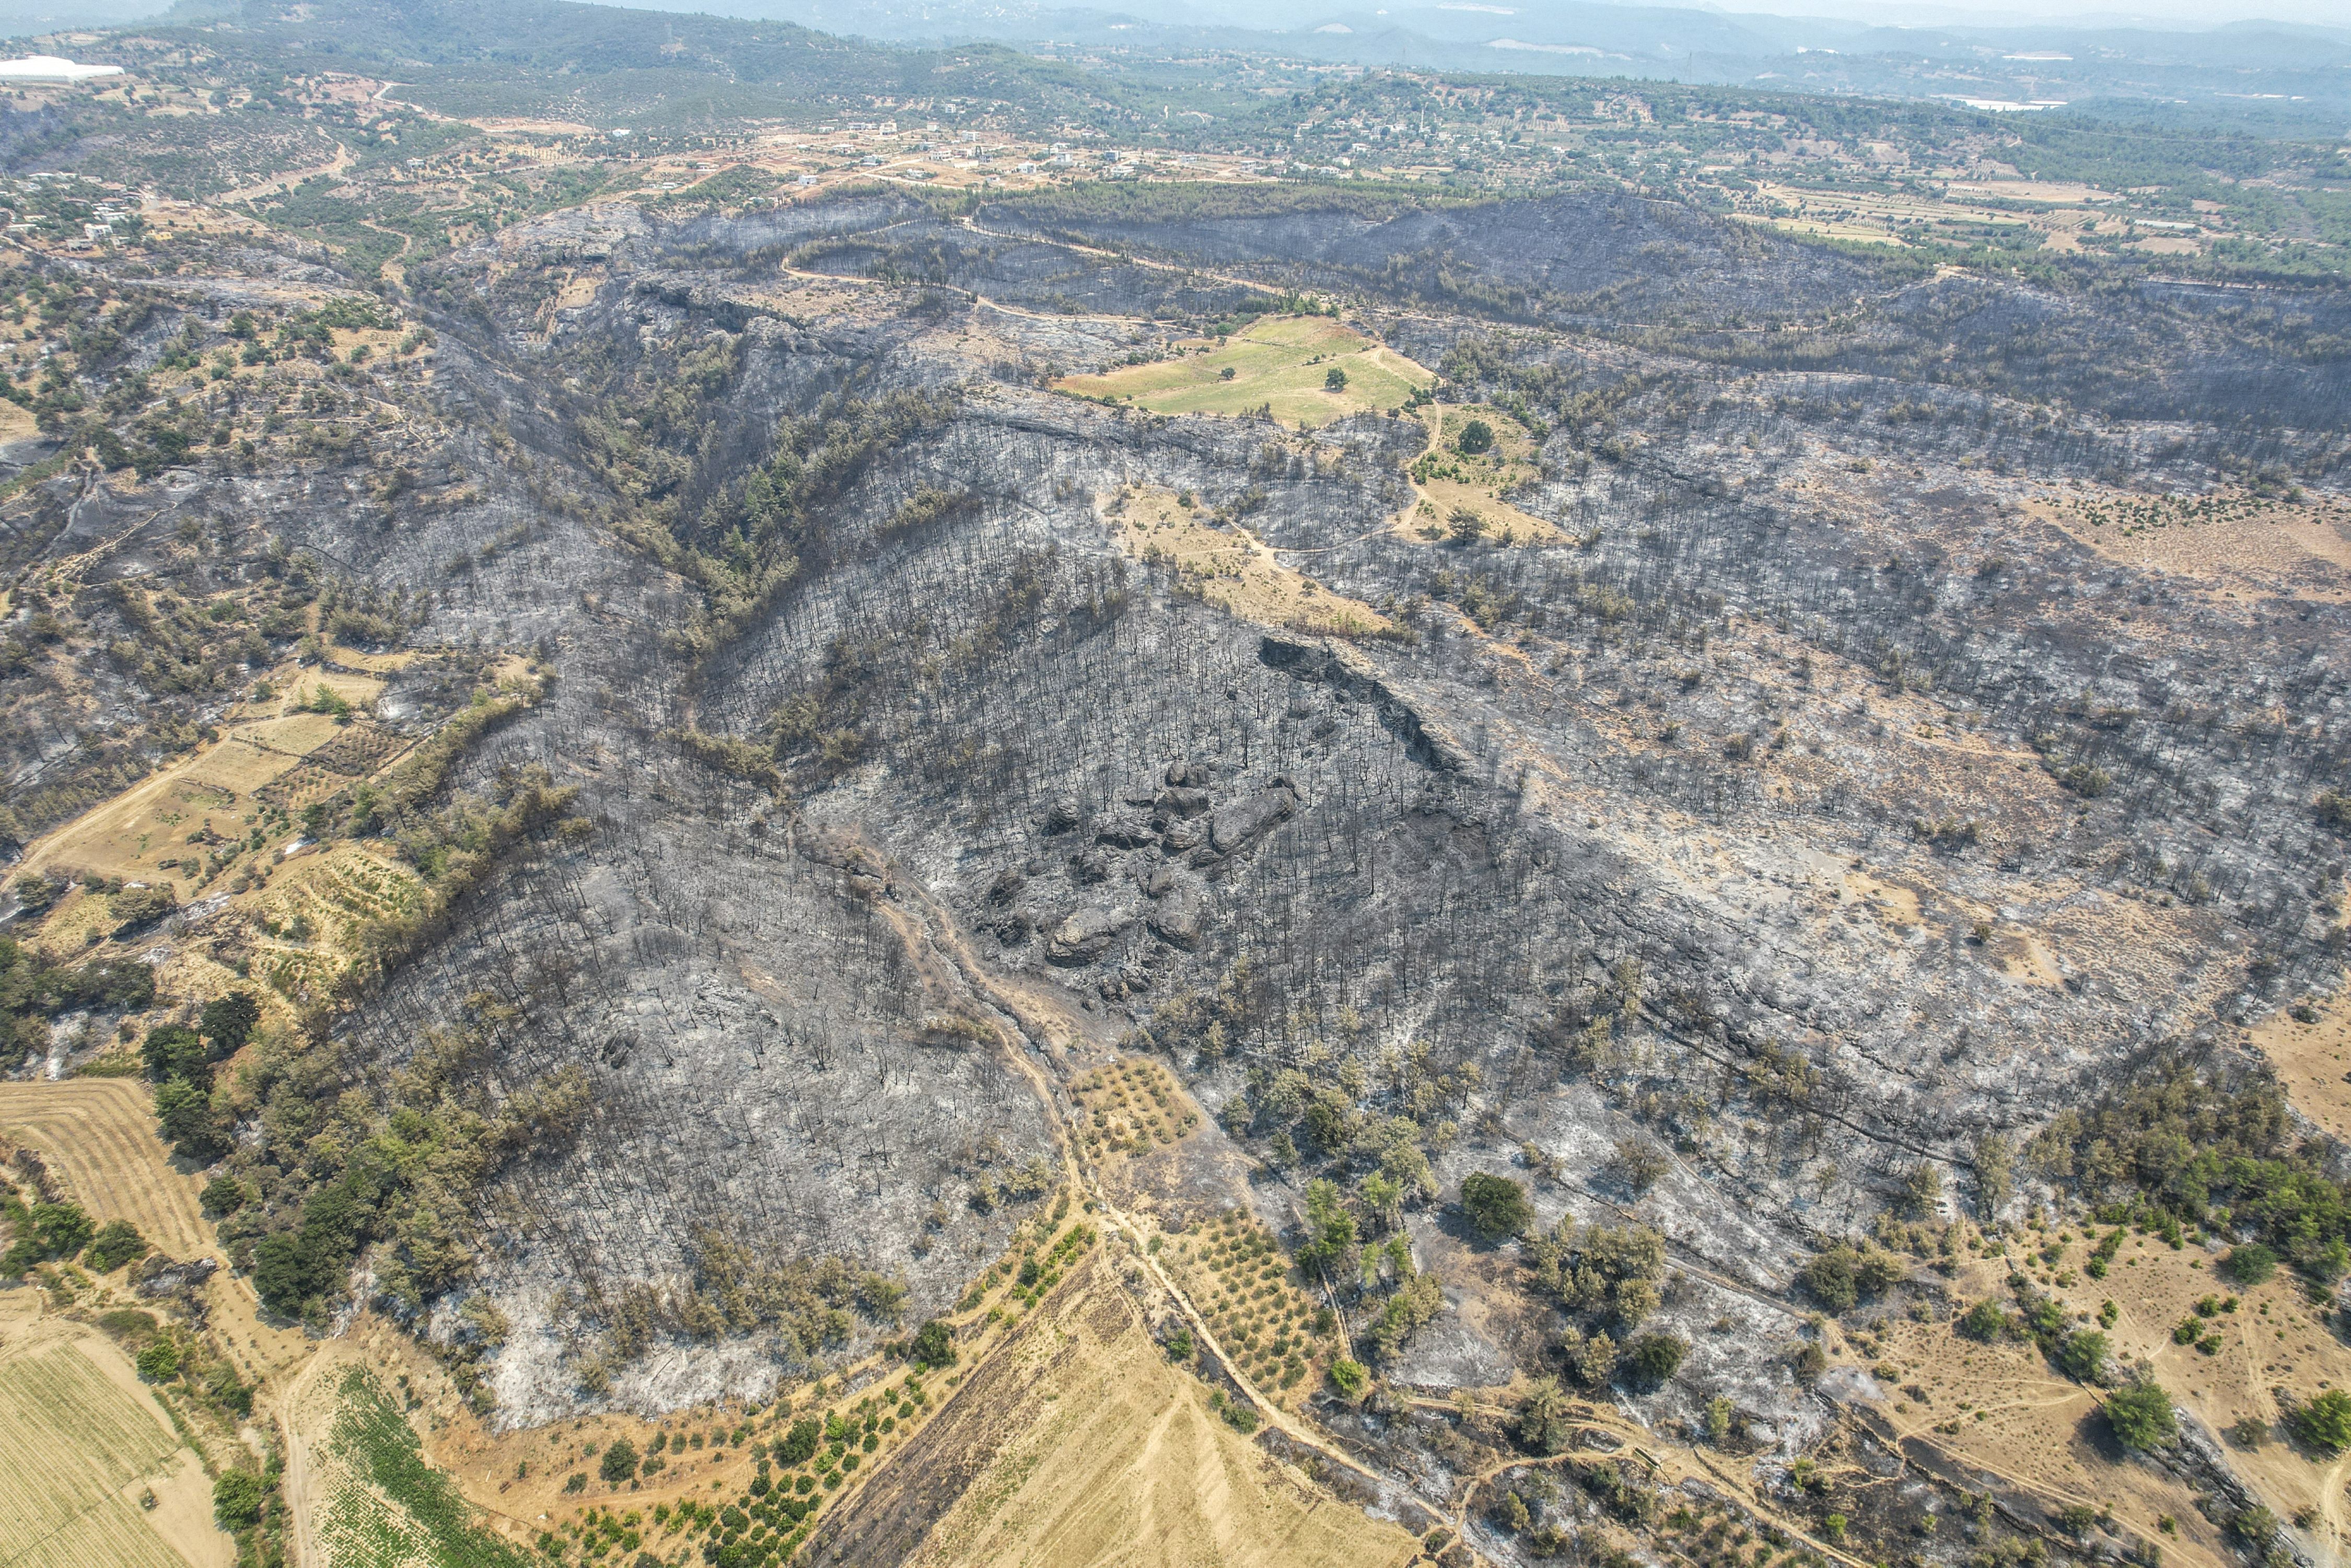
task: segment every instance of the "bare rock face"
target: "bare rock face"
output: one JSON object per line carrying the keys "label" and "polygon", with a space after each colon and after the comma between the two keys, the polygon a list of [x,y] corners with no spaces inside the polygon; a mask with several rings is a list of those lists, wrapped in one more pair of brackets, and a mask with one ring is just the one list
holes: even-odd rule
{"label": "bare rock face", "polygon": [[1082,966],[1099,958],[1117,937],[1133,926],[1134,915],[1124,908],[1089,906],[1075,911],[1056,929],[1048,945],[1047,955],[1050,962],[1066,967]]}
{"label": "bare rock face", "polygon": [[[344,1046],[371,1080],[488,996],[500,1082],[584,1069],[596,1107],[575,1148],[504,1176],[478,1282],[515,1326],[492,1375],[507,1420],[536,1420],[602,1399],[656,1408],[795,1375],[892,1331],[864,1313],[825,1345],[730,1328],[722,1353],[640,1356],[590,1389],[575,1356],[636,1291],[694,1283],[741,1247],[775,1264],[831,1257],[904,1280],[914,1319],[954,1300],[1026,1210],[986,1197],[1055,1144],[1037,1083],[1072,1045],[1157,1051],[1253,1139],[1267,1081],[1292,1067],[1344,1094],[1350,1130],[1403,1116],[1423,1131],[1444,1184],[1537,1151],[1575,1183],[1538,1191],[1539,1218],[1593,1215],[1613,1148],[1636,1133],[1673,1152],[1643,1209],[1707,1278],[1658,1320],[1686,1331],[1737,1314],[1753,1332],[1700,1346],[1708,1375],[1802,1405],[1757,1355],[1791,1321],[1768,1304],[1808,1240],[1861,1224],[1897,1174],[1933,1161],[1967,1204],[1980,1137],[2020,1134],[2135,1063],[2279,1004],[2340,960],[2309,883],[2343,849],[2311,812],[2309,782],[2346,744],[2339,602],[2221,597],[2102,552],[1976,456],[2000,429],[2008,466],[2070,485],[2137,464],[2202,483],[2224,444],[2168,407],[2057,432],[2021,417],[2018,391],[1908,381],[1925,327],[1851,346],[1834,408],[1814,373],[1620,346],[1564,321],[1501,340],[1491,324],[1430,312],[1362,324],[1458,371],[1454,396],[1500,397],[1480,363],[1609,390],[1609,428],[1543,428],[1538,473],[1511,501],[1558,528],[1553,542],[1439,544],[1405,525],[1418,425],[1368,414],[1303,434],[1250,419],[1161,418],[1055,396],[1018,365],[1104,363],[1161,308],[1227,308],[1242,289],[946,225],[916,204],[880,200],[668,229],[623,206],[566,216],[419,276],[444,330],[436,393],[530,458],[465,454],[483,489],[468,505],[381,518],[310,498],[291,475],[205,477],[184,508],[255,511],[371,582],[418,582],[526,522],[526,539],[435,594],[420,642],[548,650],[561,675],[549,697],[467,761],[471,779],[532,763],[579,789],[588,842],[505,873],[346,1027]],[[1102,507],[1141,485],[1198,490],[1336,591],[1395,616],[1396,636],[1349,644],[1235,617],[1120,546]],[[799,482],[820,449],[831,465],[801,490],[758,591],[651,565],[648,528],[717,560],[753,486]],[[937,244],[956,287],[838,287],[776,275],[773,246],[871,230],[872,247]],[[1542,273],[1647,221],[1520,225]],[[1426,1375],[1489,1378],[1510,1347],[1448,1332],[1431,1339]],[[693,408],[658,464],[587,415]],[[529,258],[562,254],[595,289],[555,313]],[[1768,265],[1840,299],[1868,284],[1775,248]],[[1295,241],[1300,269],[1365,265],[1322,228]],[[2284,425],[2262,438],[2324,470],[2342,451]],[[759,768],[721,767],[687,735],[737,743]],[[1854,416],[1897,402],[1947,411],[1924,423]],[[2213,319],[2199,352],[2248,357]]]}
{"label": "bare rock face", "polygon": [[[1297,798],[1286,780],[1277,779],[1270,788],[1216,811],[1210,821],[1207,849],[1214,857],[1238,853],[1278,823],[1289,819],[1298,805]],[[1206,857],[1197,857],[1195,863],[1207,863]]]}

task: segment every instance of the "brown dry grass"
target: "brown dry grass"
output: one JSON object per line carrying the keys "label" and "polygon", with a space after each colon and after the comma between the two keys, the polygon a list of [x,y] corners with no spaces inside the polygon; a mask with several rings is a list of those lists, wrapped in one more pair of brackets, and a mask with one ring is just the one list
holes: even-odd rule
{"label": "brown dry grass", "polygon": [[[1507,490],[1536,476],[1535,443],[1509,413],[1486,405],[1437,405],[1426,406],[1417,416],[1428,433],[1428,448],[1409,467],[1418,499],[1404,517],[1408,531],[1430,540],[1451,537],[1457,513],[1475,514],[1486,540],[1508,544],[1549,545],[1564,542],[1567,537],[1556,525],[1528,513],[1502,498]],[[1490,451],[1471,457],[1457,450],[1461,433],[1473,419],[1484,422],[1494,434]]]}
{"label": "brown dry grass", "polygon": [[1124,492],[1105,503],[1105,515],[1122,546],[1137,558],[1170,566],[1186,590],[1246,622],[1322,635],[1395,635],[1395,624],[1365,603],[1332,592],[1282,561],[1271,549],[1241,527],[1212,525],[1206,508],[1184,507],[1177,493],[1156,486]]}
{"label": "brown dry grass", "polygon": [[2052,524],[2110,559],[2176,579],[2211,599],[2258,598],[2276,594],[2340,602],[2351,600],[2351,500],[2315,494],[2301,505],[2231,497],[2229,515],[2207,520],[2169,519],[2161,526],[2133,526],[2112,520],[2093,527],[2091,512],[2147,500],[2134,493],[2096,486],[2068,486],[2026,503],[2026,513]]}
{"label": "brown dry grass", "polygon": [[2316,1009],[2317,1021],[2305,1024],[2281,1009],[2252,1031],[2252,1042],[2269,1057],[2293,1105],[2334,1137],[2351,1141],[2351,994],[2345,994]]}
{"label": "brown dry grass", "polygon": [[[2116,1314],[2106,1333],[2120,1364],[2147,1364],[2179,1408],[2216,1434],[2250,1416],[2273,1434],[2259,1448],[2228,1443],[2231,1463],[2283,1520],[2309,1506],[2325,1511],[2340,1490],[2342,1464],[2301,1454],[2279,1436],[2286,1401],[2351,1383],[2351,1354],[2287,1275],[2241,1291],[2215,1277],[2214,1256],[2191,1244],[2176,1252],[2157,1237],[2127,1235],[2104,1281],[2082,1272],[2091,1239],[2073,1228],[2047,1233],[2068,1239],[2053,1264],[2013,1248],[2015,1258],[1968,1264],[1954,1282],[1955,1293],[1966,1300],[2007,1298],[2007,1270],[2019,1266],[2041,1287],[2086,1317],[2111,1300]],[[2219,1529],[2197,1511],[2192,1495],[2153,1466],[2120,1461],[2096,1413],[2103,1394],[2061,1376],[2030,1342],[1982,1345],[1958,1335],[1950,1324],[1893,1319],[1877,1336],[1850,1335],[1847,1347],[1886,1385],[1891,1424],[2032,1491],[2053,1511],[2072,1503],[2110,1507],[2127,1530],[2197,1563],[2231,1560]],[[2174,1343],[2171,1331],[2205,1298],[2237,1298],[2237,1306],[2204,1320],[2213,1354]],[[2331,1552],[2342,1545],[2322,1521],[2320,1537]],[[2175,1520],[2176,1533],[2160,1530],[2165,1514]]]}
{"label": "brown dry grass", "polygon": [[[1404,1565],[1416,1553],[1411,1535],[1332,1498],[1240,1436],[1208,1406],[1205,1386],[1170,1364],[1102,1258],[1082,1266],[984,1371],[976,1370],[927,1437],[904,1452],[901,1473],[878,1479],[871,1493],[817,1540],[841,1552],[811,1552],[815,1561],[884,1561],[857,1554],[859,1542],[899,1542],[886,1560],[932,1568],[1021,1564],[1026,1568],[1180,1568],[1211,1563],[1240,1568]],[[968,1459],[945,1508],[923,1492],[958,1458]],[[896,1531],[926,1512],[933,1521],[912,1541]]]}

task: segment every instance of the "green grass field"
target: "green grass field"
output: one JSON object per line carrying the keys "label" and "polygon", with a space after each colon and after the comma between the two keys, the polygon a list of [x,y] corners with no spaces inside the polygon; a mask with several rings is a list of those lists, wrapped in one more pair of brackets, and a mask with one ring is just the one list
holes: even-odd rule
{"label": "green grass field", "polygon": [[147,1522],[126,1489],[161,1469],[180,1446],[175,1437],[79,1352],[63,1343],[0,1361],[0,1560],[19,1568],[186,1568]]}
{"label": "green grass field", "polygon": [[[1331,319],[1307,316],[1263,317],[1220,345],[1196,344],[1175,360],[1116,370],[1104,375],[1070,377],[1058,383],[1059,389],[1081,396],[1127,401],[1157,413],[1241,414],[1270,405],[1274,418],[1286,424],[1311,428],[1348,415],[1398,407],[1414,389],[1434,382],[1432,372]],[[1345,371],[1345,390],[1332,392],[1325,384],[1333,367]]]}

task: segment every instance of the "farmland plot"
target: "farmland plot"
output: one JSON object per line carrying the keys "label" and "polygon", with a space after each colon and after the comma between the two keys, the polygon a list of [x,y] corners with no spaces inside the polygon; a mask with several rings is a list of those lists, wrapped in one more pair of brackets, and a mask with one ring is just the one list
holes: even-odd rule
{"label": "farmland plot", "polygon": [[10,1543],[9,1568],[184,1568],[184,1561],[152,1528],[138,1498],[148,1483],[162,1488],[182,1445],[158,1413],[105,1374],[88,1354],[65,1339],[47,1338],[0,1359],[0,1540]]}

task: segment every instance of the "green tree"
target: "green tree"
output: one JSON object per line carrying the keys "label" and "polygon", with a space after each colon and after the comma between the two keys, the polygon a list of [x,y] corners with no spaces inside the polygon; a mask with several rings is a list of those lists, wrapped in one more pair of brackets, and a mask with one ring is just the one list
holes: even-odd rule
{"label": "green tree", "polygon": [[2233,1248],[2221,1260],[2219,1270],[2241,1287],[2251,1287],[2264,1282],[2275,1273],[2278,1255],[2269,1247],[2260,1242],[2251,1242]]}
{"label": "green tree", "polygon": [[777,1446],[774,1456],[778,1464],[788,1468],[804,1463],[815,1455],[822,1437],[822,1425],[813,1417],[803,1417],[794,1422],[788,1434]]}
{"label": "green tree", "polygon": [[1471,418],[1464,426],[1458,439],[1458,449],[1465,455],[1477,455],[1488,451],[1493,446],[1494,437],[1491,426],[1482,419]]}
{"label": "green tree", "polygon": [[2101,1373],[2110,1353],[2109,1342],[2103,1333],[2091,1329],[2078,1329],[2065,1335],[2057,1344],[2053,1358],[2064,1372],[2082,1382],[2092,1383],[2101,1381]]}
{"label": "green tree", "polygon": [[215,1520],[224,1530],[235,1532],[257,1524],[262,1517],[265,1491],[262,1479],[249,1471],[231,1469],[223,1472],[214,1483],[214,1499]]}
{"label": "green tree", "polygon": [[1465,1176],[1461,1189],[1461,1207],[1475,1228],[1489,1239],[1501,1239],[1522,1234],[1534,1219],[1533,1209],[1523,1186],[1512,1179],[1480,1172]]}
{"label": "green tree", "polygon": [[933,1319],[926,1322],[918,1329],[910,1344],[908,1360],[918,1369],[934,1370],[955,1364],[957,1359],[952,1332],[943,1321]]}
{"label": "green tree", "polygon": [[1360,1363],[1351,1358],[1343,1357],[1332,1362],[1328,1375],[1332,1387],[1344,1397],[1353,1399],[1362,1395],[1369,1381],[1368,1370]]}
{"label": "green tree", "polygon": [[2173,1405],[2160,1387],[2151,1382],[2140,1382],[2119,1390],[2105,1402],[2105,1413],[2116,1439],[2127,1448],[2141,1451],[2155,1450],[2171,1443],[2177,1432]]}
{"label": "green tree", "polygon": [[1557,1378],[1546,1376],[1535,1380],[1520,1401],[1515,1422],[1517,1435],[1521,1445],[1536,1454],[1549,1455],[1561,1452],[1573,1434],[1569,1401]]}
{"label": "green tree", "polygon": [[225,1151],[226,1144],[220,1120],[213,1109],[209,1090],[184,1078],[175,1078],[158,1086],[155,1094],[155,1111],[162,1137],[172,1144],[176,1155],[194,1159],[211,1160]]}
{"label": "green tree", "polygon": [[225,1174],[215,1177],[205,1186],[200,1196],[200,1201],[205,1213],[218,1217],[225,1217],[241,1208],[247,1200],[247,1193],[242,1183],[233,1176]]}
{"label": "green tree", "polygon": [[2291,1416],[2291,1427],[2297,1439],[2308,1447],[2332,1455],[2351,1447],[2351,1391],[2335,1387],[2325,1391],[2302,1405]]}
{"label": "green tree", "polygon": [[1348,377],[1343,368],[1332,365],[1326,373],[1325,383],[1326,390],[1334,392],[1343,392],[1348,384]]}
{"label": "green tree", "polygon": [[1687,1354],[1690,1346],[1687,1342],[1668,1333],[1654,1333],[1638,1336],[1627,1349],[1625,1360],[1639,1385],[1653,1389],[1661,1385],[1674,1375]]}
{"label": "green tree", "polygon": [[599,1474],[607,1484],[615,1485],[635,1478],[639,1462],[638,1451],[631,1440],[624,1437],[614,1439],[606,1448],[599,1463]]}
{"label": "green tree", "polygon": [[299,1312],[309,1284],[309,1271],[302,1263],[302,1245],[290,1231],[278,1230],[262,1238],[253,1248],[253,1290],[261,1299],[261,1304],[276,1313]]}
{"label": "green tree", "polygon": [[1732,1433],[1735,1416],[1735,1408],[1732,1402],[1727,1396],[1718,1395],[1708,1401],[1706,1415],[1706,1434],[1709,1441],[1719,1446],[1726,1442]]}
{"label": "green tree", "polygon": [[149,1030],[141,1041],[141,1060],[150,1080],[161,1083],[179,1078],[209,1087],[212,1073],[197,1031],[183,1025],[162,1025]]}
{"label": "green tree", "polygon": [[1309,1184],[1306,1196],[1306,1218],[1311,1238],[1299,1251],[1300,1263],[1306,1267],[1334,1270],[1342,1268],[1357,1243],[1357,1221],[1342,1202],[1336,1183],[1327,1178],[1317,1178]]}
{"label": "green tree", "polygon": [[1942,1196],[1942,1182],[1939,1169],[1929,1161],[1921,1161],[1906,1175],[1897,1207],[1906,1217],[1916,1219],[1930,1218],[1939,1211]]}
{"label": "green tree", "polygon": [[217,1058],[233,1054],[247,1042],[261,1016],[260,1005],[253,993],[235,990],[211,1001],[203,1009],[199,1020],[199,1032],[213,1042],[212,1054]]}

